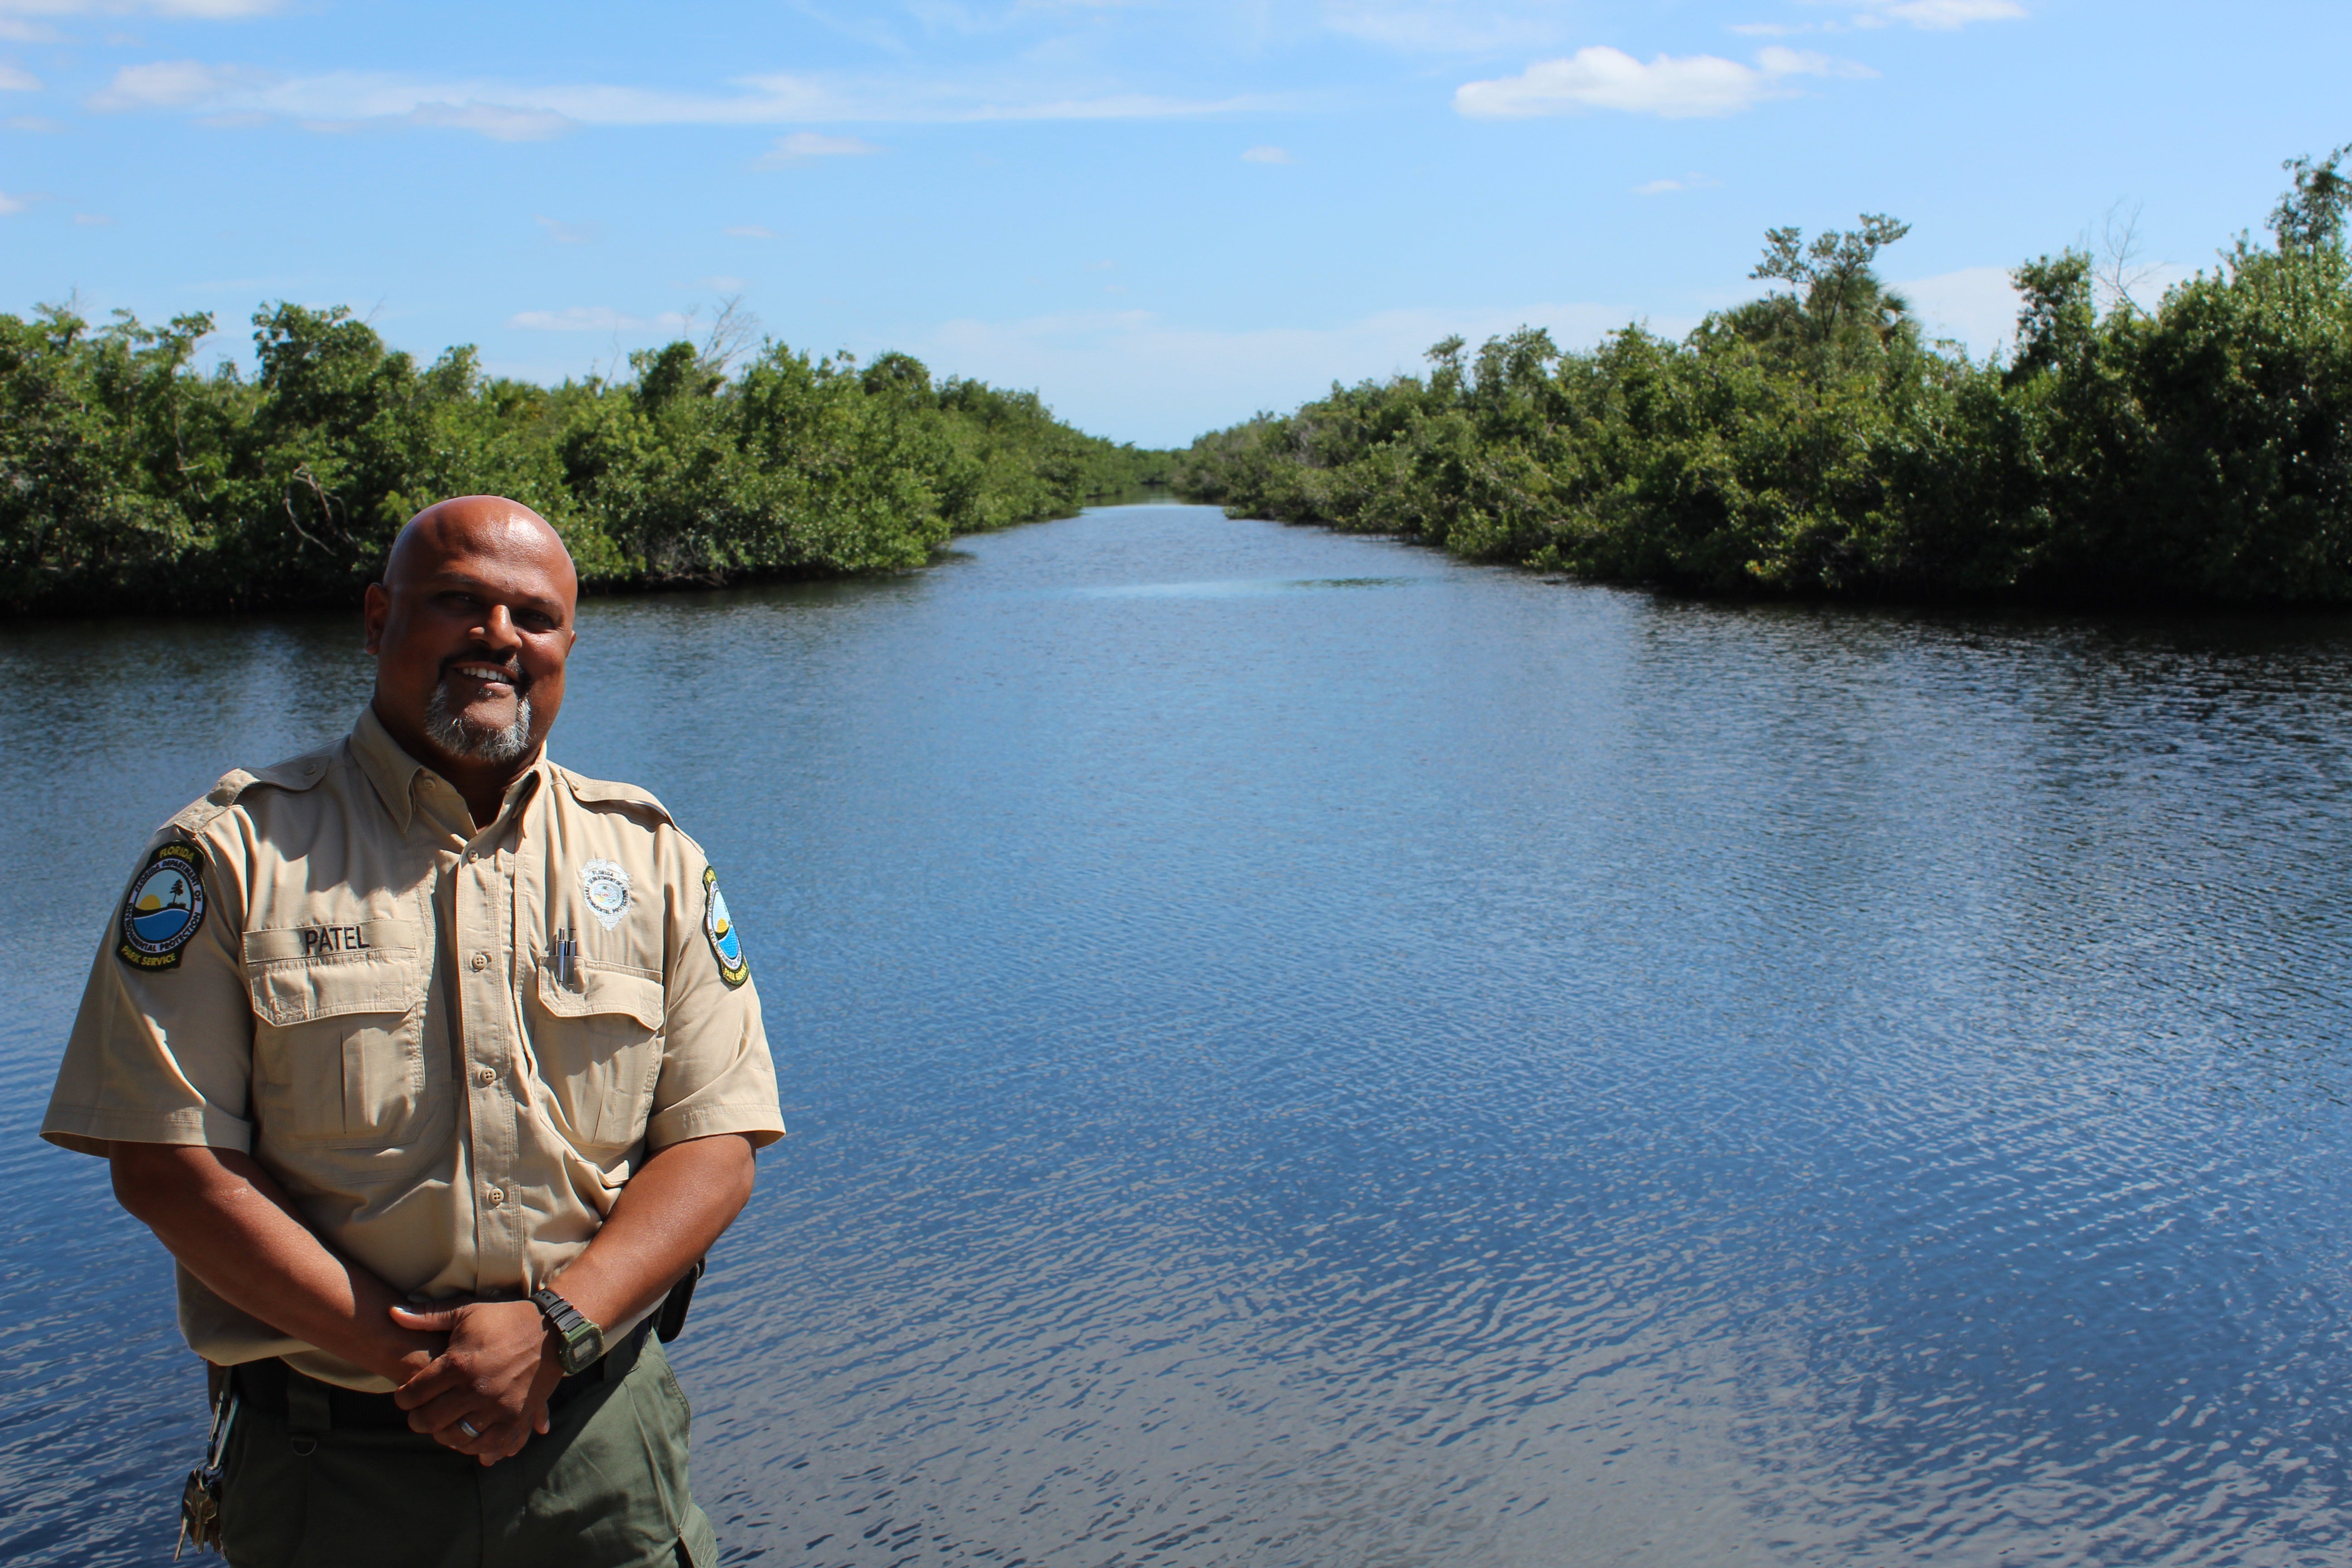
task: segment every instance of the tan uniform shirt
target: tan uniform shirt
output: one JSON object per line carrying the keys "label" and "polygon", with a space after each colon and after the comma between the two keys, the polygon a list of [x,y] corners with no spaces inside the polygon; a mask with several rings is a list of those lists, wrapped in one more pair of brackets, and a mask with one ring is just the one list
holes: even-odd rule
{"label": "tan uniform shirt", "polygon": [[[541,758],[509,790],[498,820],[478,831],[455,788],[409,756],[368,710],[337,745],[254,773],[237,770],[157,833],[97,956],[41,1131],[63,1147],[104,1155],[109,1141],[195,1144],[249,1152],[283,1184],[317,1232],[400,1291],[429,1297],[527,1294],[587,1247],[634,1168],[667,1144],[727,1132],[769,1143],[784,1131],[757,996],[705,855],[645,791],[583,777]],[[218,1363],[279,1355],[328,1382],[382,1392],[390,1384],[232,1308],[180,1269],[180,1326],[193,1350]]]}

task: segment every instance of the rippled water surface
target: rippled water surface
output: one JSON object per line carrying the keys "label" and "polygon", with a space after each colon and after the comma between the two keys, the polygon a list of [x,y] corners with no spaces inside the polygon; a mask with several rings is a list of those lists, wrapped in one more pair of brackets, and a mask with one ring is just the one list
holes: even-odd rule
{"label": "rippled water surface", "polygon": [[[758,1195],[719,1254],[677,1360],[697,1408],[696,1486],[736,1562],[827,1564],[2343,1563],[2352,1501],[2347,1301],[2352,1040],[2352,627],[2333,622],[2127,622],[1695,605],[1456,564],[1407,547],[1154,506],[967,540],[934,570],[882,582],[592,603],[556,755],[656,789],[723,867],[767,1006],[793,1136],[763,1157]],[[370,673],[341,618],[12,627],[0,633],[0,772],[16,812],[0,862],[0,1559],[52,1564],[163,1562],[176,1481],[198,1442],[197,1383],[172,1330],[163,1256],[107,1198],[102,1168],[32,1138],[84,964],[143,833],[234,763],[260,763],[340,732]]]}

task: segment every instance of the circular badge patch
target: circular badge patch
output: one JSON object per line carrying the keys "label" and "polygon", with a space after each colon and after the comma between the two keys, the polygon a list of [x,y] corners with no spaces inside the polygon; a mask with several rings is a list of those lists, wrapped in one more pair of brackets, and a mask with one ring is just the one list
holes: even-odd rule
{"label": "circular badge patch", "polygon": [[630,877],[619,865],[607,859],[597,858],[587,861],[582,867],[583,894],[590,913],[607,931],[614,929],[626,913],[632,896]]}
{"label": "circular badge patch", "polygon": [[166,970],[179,965],[183,950],[201,928],[207,908],[201,875],[204,862],[201,851],[189,843],[174,842],[160,846],[132,881],[121,917],[121,940],[116,952],[124,962],[142,970]]}
{"label": "circular badge patch", "polygon": [[748,964],[723,896],[719,888],[715,870],[706,866],[703,879],[706,899],[704,919],[705,931],[725,984],[731,988],[740,986],[749,977]]}

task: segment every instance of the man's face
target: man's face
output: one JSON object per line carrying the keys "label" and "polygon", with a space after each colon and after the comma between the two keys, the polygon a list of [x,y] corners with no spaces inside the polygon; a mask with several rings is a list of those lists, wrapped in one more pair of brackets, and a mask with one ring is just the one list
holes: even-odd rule
{"label": "man's face", "polygon": [[378,657],[375,707],[394,737],[446,773],[499,768],[530,756],[541,744],[562,705],[565,660],[572,645],[575,580],[567,553],[542,522],[509,504],[470,497],[422,513],[395,551],[383,584],[368,589],[365,615],[368,650]]}

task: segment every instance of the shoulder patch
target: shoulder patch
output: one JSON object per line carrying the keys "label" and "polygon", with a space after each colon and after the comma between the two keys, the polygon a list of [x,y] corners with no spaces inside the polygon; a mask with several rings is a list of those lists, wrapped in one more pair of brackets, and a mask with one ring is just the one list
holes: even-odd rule
{"label": "shoulder patch", "polygon": [[749,977],[748,963],[723,895],[719,889],[716,870],[706,865],[702,876],[705,901],[703,926],[722,979],[730,989],[741,986]]}
{"label": "shoulder patch", "polygon": [[131,882],[121,915],[117,956],[136,970],[159,971],[178,967],[183,949],[199,931],[206,915],[206,900],[202,877],[204,854],[194,844],[173,840],[156,847]]}

